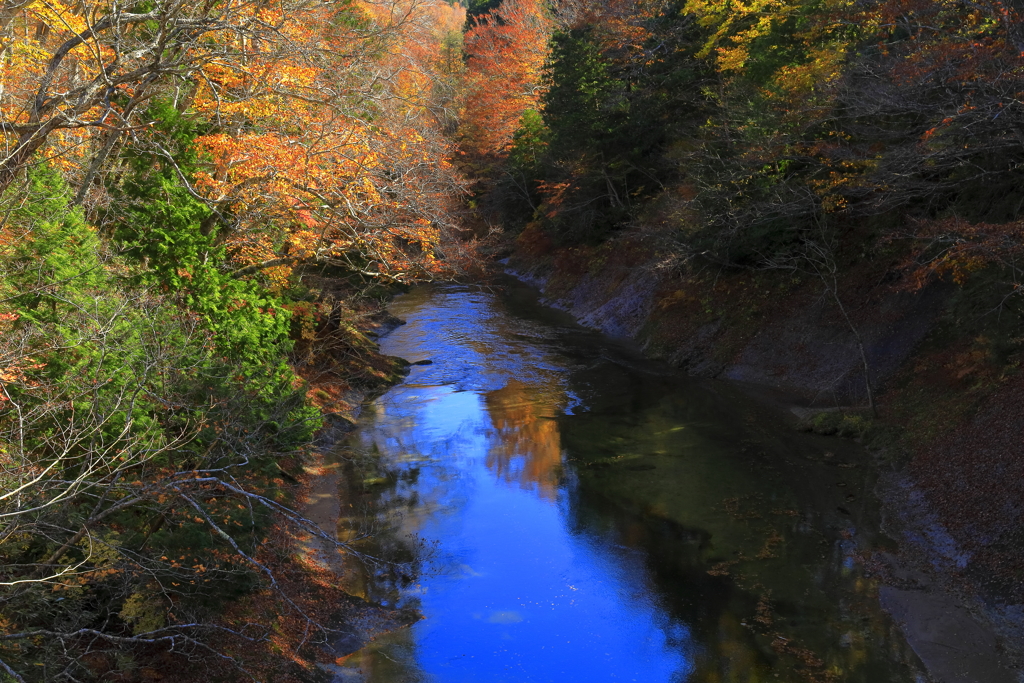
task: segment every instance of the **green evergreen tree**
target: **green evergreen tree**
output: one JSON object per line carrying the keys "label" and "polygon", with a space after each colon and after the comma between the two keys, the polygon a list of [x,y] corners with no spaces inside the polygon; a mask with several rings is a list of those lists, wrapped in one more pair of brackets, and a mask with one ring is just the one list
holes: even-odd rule
{"label": "green evergreen tree", "polygon": [[155,285],[180,297],[184,306],[201,316],[221,351],[250,365],[259,365],[281,355],[282,348],[288,345],[290,313],[279,298],[271,295],[257,282],[233,277],[227,265],[227,253],[218,240],[217,218],[206,204],[195,197],[188,186],[201,163],[193,141],[198,132],[196,125],[167,102],[156,101],[147,117],[157,122],[147,134],[150,139],[126,152],[127,171],[110,190],[116,201],[118,214],[114,219],[114,241],[128,257],[143,265],[135,274],[138,284]]}

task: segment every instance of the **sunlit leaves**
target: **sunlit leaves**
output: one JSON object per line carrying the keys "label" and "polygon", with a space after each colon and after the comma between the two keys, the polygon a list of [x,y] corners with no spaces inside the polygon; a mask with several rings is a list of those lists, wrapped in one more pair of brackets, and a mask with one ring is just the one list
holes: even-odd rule
{"label": "sunlit leaves", "polygon": [[405,281],[438,276],[445,268],[439,247],[452,228],[447,209],[459,189],[459,180],[446,158],[449,152],[431,110],[435,90],[431,75],[439,65],[438,51],[462,14],[430,2],[398,4],[388,10],[378,7],[309,10],[303,21],[288,21],[288,49],[251,55],[245,63],[205,66],[193,106],[201,115],[222,123],[197,140],[212,164],[197,176],[197,189],[234,217],[225,242],[233,258],[243,267],[258,267],[277,284],[283,284],[295,263],[332,263],[369,277]]}
{"label": "sunlit leaves", "polygon": [[466,35],[466,50],[468,55],[469,89],[466,105],[463,131],[470,147],[486,154],[502,154],[508,151],[521,118],[526,111],[538,109],[542,91],[542,73],[548,54],[548,42],[555,26],[549,9],[541,0],[504,0],[498,8],[482,16]]}

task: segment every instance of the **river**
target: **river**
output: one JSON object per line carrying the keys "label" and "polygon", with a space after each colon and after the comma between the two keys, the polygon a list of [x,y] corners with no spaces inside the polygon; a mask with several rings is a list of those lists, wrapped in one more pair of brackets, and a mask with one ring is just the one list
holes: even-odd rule
{"label": "river", "polygon": [[869,456],[850,441],[797,432],[771,405],[728,383],[690,379],[596,333],[578,327],[563,313],[542,306],[529,287],[503,280],[492,287],[451,285],[419,287],[395,300],[390,311],[407,322],[382,339],[383,352],[417,362],[407,379],[364,408],[355,433],[334,456],[344,467],[339,534],[372,559],[349,558],[346,581],[362,597],[422,615],[414,624],[379,638],[331,668],[335,680],[381,683],[683,681],[695,683],[791,681],[887,683],[918,680],[917,666],[894,624],[878,609],[877,588],[858,560],[870,548],[882,547]]}

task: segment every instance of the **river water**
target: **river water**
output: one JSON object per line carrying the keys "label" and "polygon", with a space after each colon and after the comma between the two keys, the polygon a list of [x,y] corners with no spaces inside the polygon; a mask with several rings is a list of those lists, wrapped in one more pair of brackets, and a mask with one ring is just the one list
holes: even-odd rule
{"label": "river water", "polygon": [[595,682],[610,681],[715,683],[773,681],[898,682],[918,680],[917,668],[897,629],[877,607],[876,586],[857,562],[864,550],[887,543],[876,531],[878,523],[867,456],[849,441],[797,432],[771,407],[727,383],[692,380],[574,324],[566,315],[538,304],[534,291],[510,280],[491,287],[441,286],[421,287],[397,298],[390,311],[407,322],[382,340],[383,352],[417,362],[407,379],[365,408],[354,435],[335,456],[344,467],[339,534],[367,555],[348,559],[346,580],[362,597],[421,615],[414,624],[379,638],[332,668],[334,680],[385,683]]}

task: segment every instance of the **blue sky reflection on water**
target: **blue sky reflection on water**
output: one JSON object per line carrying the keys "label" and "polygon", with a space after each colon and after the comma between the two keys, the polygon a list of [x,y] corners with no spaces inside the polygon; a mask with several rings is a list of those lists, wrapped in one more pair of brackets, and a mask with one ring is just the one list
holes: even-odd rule
{"label": "blue sky reflection on water", "polygon": [[396,300],[392,312],[409,322],[383,339],[383,351],[417,363],[408,378],[367,408],[349,444],[339,451],[339,509],[348,510],[339,531],[396,564],[362,564],[353,555],[344,569],[355,593],[420,611],[425,619],[376,639],[335,667],[335,683],[586,682],[699,683],[833,680],[848,683],[906,683],[919,679],[913,653],[878,604],[878,583],[858,570],[854,556],[887,541],[881,536],[868,455],[855,443],[792,429],[770,405],[763,405],[728,383],[690,381],[536,303],[536,293],[512,284],[500,291],[462,286],[421,287]]}
{"label": "blue sky reflection on water", "polygon": [[689,630],[662,607],[641,551],[616,545],[612,538],[569,527],[572,479],[564,477],[556,416],[581,400],[566,396],[565,375],[572,361],[560,357],[541,326],[507,319],[490,308],[488,298],[467,290],[435,293],[430,307],[414,300],[400,303],[398,314],[410,322],[385,340],[384,351],[413,360],[430,359],[433,365],[415,367],[406,383],[388,392],[365,419],[357,439],[365,449],[376,445],[391,468],[415,470],[415,476],[401,477],[392,497],[416,503],[405,507],[399,523],[403,533],[416,534],[434,547],[433,567],[403,593],[399,604],[416,605],[426,617],[408,630],[380,639],[360,661],[369,681],[637,681],[653,683],[684,680],[691,667]]}

